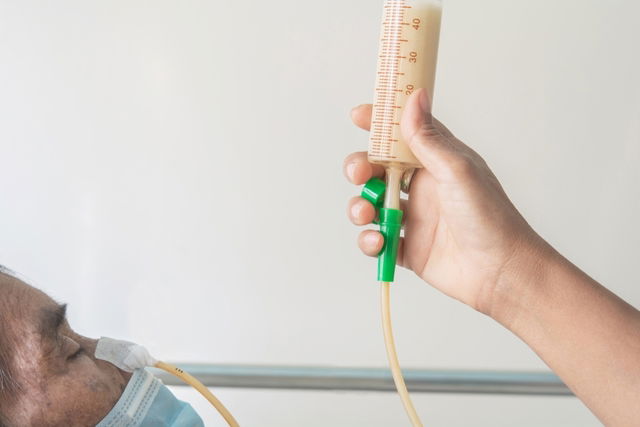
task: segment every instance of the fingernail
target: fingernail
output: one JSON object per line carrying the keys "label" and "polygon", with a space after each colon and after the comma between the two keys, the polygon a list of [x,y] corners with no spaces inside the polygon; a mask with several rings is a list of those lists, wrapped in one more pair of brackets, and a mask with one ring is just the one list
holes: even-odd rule
{"label": "fingernail", "polygon": [[355,164],[357,163],[351,163],[347,165],[346,170],[348,178],[353,181],[354,177],[355,170],[357,165]]}
{"label": "fingernail", "polygon": [[357,220],[359,219],[359,216],[362,209],[362,207],[360,203],[355,203],[352,207],[351,209],[351,213],[352,217],[353,218]]}
{"label": "fingernail", "polygon": [[364,236],[365,244],[370,247],[376,247],[378,244],[380,238],[379,234],[375,233],[369,233]]}

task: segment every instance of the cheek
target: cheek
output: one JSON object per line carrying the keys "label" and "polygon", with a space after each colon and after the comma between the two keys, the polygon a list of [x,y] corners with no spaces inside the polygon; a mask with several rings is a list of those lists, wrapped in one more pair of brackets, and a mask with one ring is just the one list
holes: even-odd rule
{"label": "cheek", "polygon": [[61,378],[49,387],[48,402],[47,406],[55,412],[62,425],[66,422],[71,422],[75,425],[95,425],[110,411],[117,402],[126,386],[126,382],[116,370],[100,370],[89,359],[79,360],[73,364],[65,378]]}
{"label": "cheek", "polygon": [[111,408],[120,397],[123,391],[126,386],[126,382],[115,368],[100,368],[88,358],[77,362],[78,367],[76,372],[78,382],[77,387],[93,399],[109,403]]}
{"label": "cheek", "polygon": [[84,386],[85,390],[93,395],[97,395],[106,397],[110,397],[114,395],[114,389],[113,385],[105,381],[101,378],[90,378],[92,377],[86,379]]}

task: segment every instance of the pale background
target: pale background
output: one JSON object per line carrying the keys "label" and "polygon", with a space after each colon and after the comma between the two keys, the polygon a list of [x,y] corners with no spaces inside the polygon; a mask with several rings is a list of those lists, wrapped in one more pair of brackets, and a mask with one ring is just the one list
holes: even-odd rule
{"label": "pale background", "polygon": [[[351,126],[348,115],[351,106],[372,100],[381,0],[269,1],[0,1],[0,262],[18,271],[59,300],[69,303],[72,324],[85,335],[121,337],[146,344],[156,356],[173,361],[385,367],[373,261],[361,256],[354,243],[358,231],[345,217],[346,200],[359,191],[345,182],[340,168],[345,154],[366,148],[367,135]],[[637,271],[640,206],[640,56],[638,52],[640,3],[633,1],[572,1],[450,0],[445,5],[435,104],[436,115],[486,158],[519,208],[538,231],[568,257],[631,303],[640,305]],[[522,343],[491,320],[447,298],[404,271],[393,290],[394,317],[401,360],[406,367],[543,370],[546,366]],[[406,424],[399,400],[394,394],[236,390],[215,391],[246,426],[386,426]],[[599,424],[576,399],[422,394],[413,397],[426,423],[438,426],[591,426]],[[222,425],[215,413],[184,388],[177,393],[193,402],[210,425]]]}

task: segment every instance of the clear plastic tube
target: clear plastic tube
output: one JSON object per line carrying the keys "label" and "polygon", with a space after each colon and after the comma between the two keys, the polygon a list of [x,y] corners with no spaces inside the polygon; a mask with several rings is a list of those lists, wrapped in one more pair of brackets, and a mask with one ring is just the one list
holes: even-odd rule
{"label": "clear plastic tube", "polygon": [[392,327],[390,308],[390,284],[386,282],[381,282],[381,298],[382,320],[384,336],[388,359],[390,367],[396,388],[403,404],[406,412],[410,419],[413,427],[424,427],[417,413],[407,389],[400,366],[396,350]]}

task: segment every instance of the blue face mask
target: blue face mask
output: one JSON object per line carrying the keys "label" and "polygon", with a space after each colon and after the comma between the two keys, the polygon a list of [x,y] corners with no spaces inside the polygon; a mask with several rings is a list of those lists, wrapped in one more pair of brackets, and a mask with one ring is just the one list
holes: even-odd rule
{"label": "blue face mask", "polygon": [[132,376],[120,399],[109,413],[96,427],[199,427],[204,427],[203,421],[190,405],[177,399],[162,382],[149,372],[144,369],[136,369]]}

